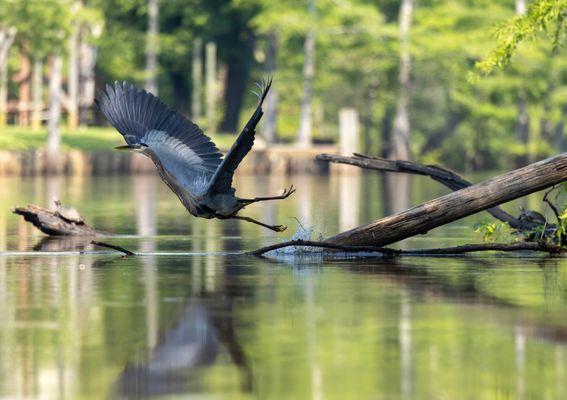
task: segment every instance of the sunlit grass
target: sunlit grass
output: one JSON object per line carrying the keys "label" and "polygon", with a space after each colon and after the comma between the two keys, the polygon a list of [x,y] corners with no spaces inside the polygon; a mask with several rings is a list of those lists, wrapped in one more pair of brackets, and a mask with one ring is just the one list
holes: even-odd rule
{"label": "sunlit grass", "polygon": [[[107,127],[89,127],[87,128],[82,128],[72,131],[62,128],[62,146],[64,150],[75,150],[88,151],[107,150],[124,143],[122,137],[115,129]],[[17,151],[44,148],[47,140],[47,131],[43,129],[37,132],[27,127],[8,126],[0,129],[0,150],[12,150]],[[227,134],[214,135],[213,140],[220,149],[229,149],[233,142],[236,136]]]}

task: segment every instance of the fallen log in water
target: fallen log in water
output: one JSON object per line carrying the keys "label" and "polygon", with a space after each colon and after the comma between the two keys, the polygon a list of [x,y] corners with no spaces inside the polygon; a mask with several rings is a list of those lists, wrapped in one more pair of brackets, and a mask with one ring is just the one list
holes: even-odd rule
{"label": "fallen log in water", "polygon": [[[457,173],[446,168],[434,165],[425,165],[409,161],[401,160],[392,160],[355,153],[353,156],[345,156],[330,154],[321,154],[316,157],[317,160],[350,165],[366,169],[390,172],[406,173],[427,176],[449,188],[456,191],[473,185]],[[485,210],[495,218],[501,221],[509,224],[512,228],[520,230],[530,230],[538,226],[538,224],[528,220],[523,220],[515,217],[498,207],[495,207]]]}
{"label": "fallen log in water", "polygon": [[11,211],[15,214],[20,215],[27,221],[31,223],[37,228],[48,235],[55,236],[73,235],[76,236],[104,236],[111,235],[110,233],[98,230],[90,226],[85,223],[79,224],[65,220],[54,211],[40,206],[30,204],[25,207],[16,207]]}
{"label": "fallen log in water", "polygon": [[539,191],[567,180],[567,153],[561,154],[462,189],[427,202],[395,215],[389,216],[370,223],[339,234],[324,241],[328,243],[350,246],[384,246],[419,234],[423,234],[432,229],[523,196]]}

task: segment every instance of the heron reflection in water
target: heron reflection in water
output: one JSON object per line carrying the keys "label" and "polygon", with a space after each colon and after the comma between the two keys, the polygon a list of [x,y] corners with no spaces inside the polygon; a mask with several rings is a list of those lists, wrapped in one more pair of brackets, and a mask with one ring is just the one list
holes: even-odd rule
{"label": "heron reflection in water", "polygon": [[270,200],[285,199],[295,191],[293,186],[283,192],[281,196],[263,197],[248,199],[236,197],[232,182],[235,171],[240,163],[252,148],[255,136],[255,129],[263,114],[262,104],[273,82],[269,79],[259,86],[261,92],[257,93],[259,100],[256,110],[229,151],[224,158],[209,137],[195,124],[167,106],[157,97],[126,82],[122,84],[115,82],[114,86],[107,85],[95,101],[98,107],[108,120],[124,137],[127,144],[117,148],[135,151],[144,154],[154,162],[162,179],[178,197],[187,210],[196,217],[226,219],[238,219],[254,223],[278,232],[287,229],[282,225],[269,225],[245,216],[236,215],[241,210],[252,203]]}

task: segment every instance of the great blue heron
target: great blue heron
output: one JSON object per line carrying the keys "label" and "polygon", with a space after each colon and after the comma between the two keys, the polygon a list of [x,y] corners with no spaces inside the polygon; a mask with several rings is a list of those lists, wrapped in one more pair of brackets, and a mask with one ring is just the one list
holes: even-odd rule
{"label": "great blue heron", "polygon": [[279,196],[246,199],[236,197],[232,182],[235,171],[242,160],[252,148],[255,135],[255,129],[263,114],[262,105],[272,83],[270,79],[259,85],[262,93],[257,93],[259,100],[256,110],[229,151],[224,158],[210,138],[194,123],[168,107],[157,97],[126,82],[122,84],[115,82],[113,86],[107,85],[105,91],[101,92],[95,101],[98,107],[108,120],[124,137],[127,145],[117,147],[138,152],[147,156],[154,162],[162,179],[178,197],[187,210],[194,216],[206,218],[238,219],[254,223],[278,232],[287,229],[282,225],[268,225],[248,217],[236,215],[244,207],[256,202],[270,200],[285,199],[295,191],[293,186],[286,190]]}

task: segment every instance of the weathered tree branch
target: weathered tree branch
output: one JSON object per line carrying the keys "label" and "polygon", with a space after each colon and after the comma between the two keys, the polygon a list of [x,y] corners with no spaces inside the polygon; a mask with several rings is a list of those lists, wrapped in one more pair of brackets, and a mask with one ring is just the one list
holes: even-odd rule
{"label": "weathered tree branch", "polygon": [[560,246],[554,245],[543,241],[537,242],[521,242],[509,244],[496,243],[471,244],[442,248],[437,248],[410,250],[401,250],[384,247],[366,246],[346,246],[324,242],[297,240],[293,240],[272,245],[266,246],[256,250],[247,252],[244,254],[260,256],[272,251],[283,248],[295,246],[324,248],[334,250],[351,253],[378,253],[388,256],[415,256],[438,255],[457,255],[475,252],[491,251],[510,252],[528,251],[545,252],[551,254],[564,254],[567,250]]}
{"label": "weathered tree branch", "polygon": [[344,232],[325,240],[328,243],[350,246],[384,246],[418,234],[422,234],[432,229],[498,205],[552,186],[567,180],[567,152],[510,172],[432,200],[395,215],[389,216],[360,227]]}
{"label": "weathered tree branch", "polygon": [[58,215],[52,210],[35,205],[29,205],[26,207],[16,207],[11,211],[15,214],[23,216],[25,220],[31,223],[37,228],[48,235],[55,236],[71,235],[80,236],[107,236],[112,234],[99,230],[98,230],[86,224],[78,224],[66,221]]}
{"label": "weathered tree branch", "polygon": [[[325,161],[356,166],[367,169],[390,172],[406,173],[427,176],[449,188],[456,191],[471,186],[471,183],[455,172],[439,166],[431,165],[425,165],[409,161],[399,160],[392,160],[355,153],[353,156],[344,156],[329,154],[321,154],[316,157],[317,160]],[[522,230],[529,230],[534,228],[538,225],[533,222],[519,219],[515,217],[498,207],[494,207],[486,210],[495,218],[501,221],[508,223],[512,228]]]}

